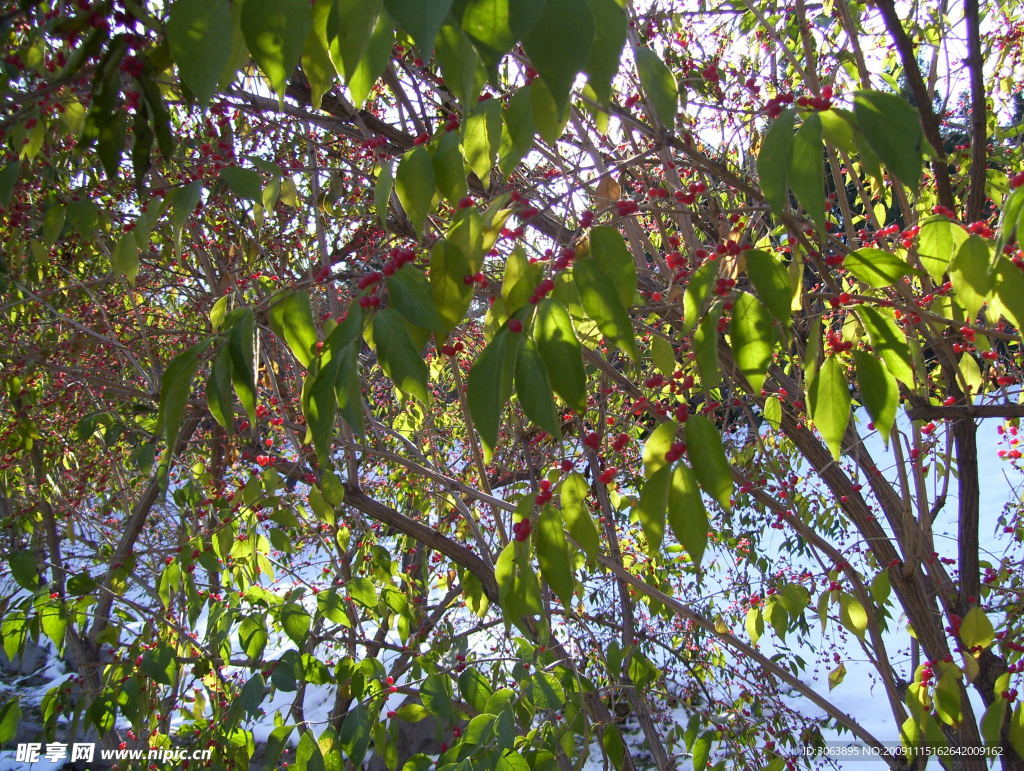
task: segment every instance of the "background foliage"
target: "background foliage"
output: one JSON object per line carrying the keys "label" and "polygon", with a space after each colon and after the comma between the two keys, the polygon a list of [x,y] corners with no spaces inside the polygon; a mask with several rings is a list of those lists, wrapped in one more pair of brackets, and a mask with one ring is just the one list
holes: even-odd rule
{"label": "background foliage", "polygon": [[[1001,512],[981,510],[982,470],[999,462],[1016,485],[1024,282],[1024,177],[1020,140],[1022,13],[1010,3],[920,4],[753,0],[720,7],[604,0],[177,0],[173,2],[26,0],[3,11],[0,309],[6,343],[0,353],[0,509],[5,557],[2,636],[8,658],[47,638],[74,672],[38,705],[47,738],[69,719],[112,746],[216,745],[216,767],[244,766],[260,741],[260,764],[332,769],[375,762],[405,768],[579,768],[588,759],[616,767],[793,767],[836,730],[868,743],[1000,748],[1003,768],[1022,767],[1024,716],[1019,702],[1021,515],[1015,494]],[[851,714],[834,702],[850,666],[878,698],[870,714]],[[436,741],[411,757],[405,727],[426,718]],[[24,708],[14,699],[0,711],[0,736],[10,740]],[[977,446],[980,421],[1000,421],[1000,447]],[[876,736],[883,703],[890,731]]]}

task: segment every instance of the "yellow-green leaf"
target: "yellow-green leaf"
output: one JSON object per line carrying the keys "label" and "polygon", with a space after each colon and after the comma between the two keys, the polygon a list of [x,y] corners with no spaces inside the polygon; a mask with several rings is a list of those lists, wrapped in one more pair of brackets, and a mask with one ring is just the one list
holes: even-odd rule
{"label": "yellow-green leaf", "polygon": [[691,415],[684,426],[689,459],[700,486],[726,510],[731,508],[730,500],[733,490],[732,469],[727,459],[720,431],[709,419],[701,415]]}
{"label": "yellow-green leaf", "polygon": [[272,330],[285,341],[296,358],[303,366],[308,368],[313,358],[317,340],[317,333],[313,321],[309,297],[307,293],[302,291],[288,291],[268,308],[268,320]]}
{"label": "yellow-green leaf", "polygon": [[588,556],[594,558],[600,554],[600,536],[587,504],[589,487],[584,477],[576,472],[571,472],[560,485],[560,499],[562,514],[570,534]]}
{"label": "yellow-green leaf", "polygon": [[890,252],[875,248],[862,248],[847,255],[843,263],[844,267],[860,280],[875,288],[883,288],[893,285],[903,277],[914,272],[905,262]]}
{"label": "yellow-green leaf", "polygon": [[312,24],[312,7],[309,0],[247,0],[242,9],[241,28],[250,52],[276,94],[282,98],[287,82],[298,63]]}
{"label": "yellow-green leaf", "polygon": [[993,643],[995,635],[994,627],[982,609],[978,607],[972,607],[964,616],[959,627],[959,636],[967,648],[971,649],[977,646],[988,648]]}
{"label": "yellow-green leaf", "polygon": [[398,198],[418,234],[422,232],[426,218],[431,209],[435,190],[433,162],[429,153],[423,146],[418,146],[407,152],[398,166],[394,184]]}
{"label": "yellow-green leaf", "polygon": [[730,330],[735,359],[741,374],[749,383],[753,393],[758,393],[763,387],[772,359],[774,339],[769,315],[764,305],[748,293],[742,291],[736,299]]}
{"label": "yellow-green leaf", "polygon": [[849,387],[843,368],[836,356],[832,356],[825,360],[808,384],[808,404],[810,416],[833,456],[838,459],[841,453],[842,440],[849,422],[851,402]]}

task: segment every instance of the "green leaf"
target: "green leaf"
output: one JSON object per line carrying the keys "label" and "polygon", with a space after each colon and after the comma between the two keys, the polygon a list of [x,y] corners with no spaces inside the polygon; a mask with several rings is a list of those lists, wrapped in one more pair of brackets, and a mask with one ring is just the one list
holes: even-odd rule
{"label": "green leaf", "polygon": [[50,640],[59,652],[65,647],[65,634],[68,629],[68,613],[58,600],[51,600],[47,598],[47,602],[39,607],[39,627]]}
{"label": "green leaf", "polygon": [[997,260],[993,276],[990,300],[994,314],[1005,316],[1019,330],[1024,329],[1024,273],[1010,260],[1000,255]]}
{"label": "green leaf", "polygon": [[346,583],[346,589],[350,597],[365,607],[372,609],[376,607],[378,603],[378,599],[376,589],[372,580],[366,577],[357,577],[350,580]]}
{"label": "green leaf", "polygon": [[115,247],[111,256],[111,262],[115,275],[124,276],[133,286],[139,271],[140,259],[140,248],[134,233],[130,231],[123,234]]}
{"label": "green leaf", "polygon": [[268,320],[272,330],[287,343],[290,349],[302,366],[308,368],[313,359],[317,341],[317,335],[312,316],[309,295],[302,291],[288,291],[271,305],[268,310]]}
{"label": "green leaf", "polygon": [[176,0],[170,8],[166,29],[170,53],[178,68],[181,79],[193,94],[200,105],[205,106],[216,90],[221,76],[228,64],[232,47],[230,43],[233,31],[231,12],[226,0]]}
{"label": "green leaf", "polygon": [[398,167],[395,182],[395,189],[400,202],[418,234],[422,234],[424,223],[430,210],[435,191],[433,163],[429,153],[423,146],[417,146],[405,154]]}
{"label": "green leaf", "polygon": [[587,0],[546,0],[540,17],[523,38],[523,46],[534,67],[544,80],[559,111],[563,110],[568,101],[569,92],[578,73],[586,67],[595,35],[595,21]]}
{"label": "green leaf", "polygon": [[603,273],[595,259],[579,258],[573,264],[573,274],[584,309],[597,325],[604,337],[611,343],[626,352],[636,362],[641,360],[631,321],[619,298],[617,288],[611,279]]}
{"label": "green leaf", "polygon": [[[461,27],[472,41],[481,58],[489,70],[493,70],[504,54],[512,48],[518,38],[512,30],[511,19],[518,13],[518,9],[514,9],[512,0],[470,0],[465,5],[461,19]],[[543,2],[536,2],[527,4],[534,13],[538,14]]]}
{"label": "green leaf", "polygon": [[1001,732],[1009,704],[1006,699],[996,698],[986,709],[981,722],[981,734],[987,746],[1001,746]]}
{"label": "green leaf", "polygon": [[486,712],[487,701],[493,692],[488,679],[476,669],[468,666],[458,677],[459,690],[463,700],[479,712]]}
{"label": "green leaf", "polygon": [[500,101],[496,99],[485,99],[465,120],[462,127],[462,148],[467,164],[486,187],[489,183],[490,173],[501,141],[502,109]]}
{"label": "green leaf", "polygon": [[506,314],[513,314],[528,303],[531,298],[542,273],[542,266],[538,263],[531,263],[521,245],[517,244],[509,254],[506,260],[501,289],[501,296]]}
{"label": "green leaf", "polygon": [[746,270],[760,298],[772,316],[788,327],[790,323],[793,291],[787,270],[774,255],[764,250],[753,249],[745,251]]}
{"label": "green leaf", "polygon": [[695,566],[700,566],[707,545],[709,525],[709,518],[698,485],[696,477],[692,470],[684,464],[677,464],[672,473],[671,483],[668,492],[668,521],[673,533],[678,541],[686,550]]}
{"label": "green leaf", "polygon": [[879,158],[899,180],[916,192],[920,181],[922,164],[921,160],[923,133],[917,111],[904,99],[896,95],[877,91],[858,91],[854,98],[854,116],[869,146]]}
{"label": "green leaf", "polygon": [[326,590],[318,593],[317,598],[318,611],[331,622],[343,625],[347,627],[352,624],[345,610],[345,604],[339,593],[333,590]]}
{"label": "green leaf", "polygon": [[246,616],[239,625],[238,635],[240,647],[251,660],[260,662],[268,640],[268,634],[265,619],[260,616]]}
{"label": "green leaf", "polygon": [[867,332],[875,354],[881,356],[888,370],[901,382],[909,388],[913,388],[914,378],[911,355],[906,336],[900,330],[890,309],[881,309],[866,305],[860,305],[855,312]]}
{"label": "green leaf", "polygon": [[967,232],[962,226],[938,215],[922,223],[918,236],[917,251],[923,266],[934,281],[941,283],[948,266],[968,236]]}
{"label": "green leaf", "polygon": [[438,674],[433,674],[426,677],[420,688],[420,696],[423,704],[429,712],[446,722],[453,722],[457,717],[453,700],[451,681],[446,675]]}
{"label": "green leaf", "polygon": [[158,423],[164,436],[166,447],[160,463],[161,476],[165,477],[170,464],[178,434],[180,430],[188,398],[192,388],[192,381],[196,371],[200,353],[207,348],[209,341],[203,341],[175,357],[168,365],[161,382]]}
{"label": "green leaf", "polygon": [[750,608],[747,613],[745,619],[745,628],[752,643],[756,645],[764,630],[764,620],[760,608],[755,606]]}
{"label": "green leaf", "polygon": [[697,367],[701,377],[701,386],[703,390],[708,391],[719,386],[721,382],[721,376],[718,358],[718,333],[717,328],[720,315],[720,308],[716,308],[713,312],[705,316],[693,336],[693,350]]}
{"label": "green leaf", "polygon": [[1024,756],[1024,706],[1019,700],[1015,706],[1008,722],[1008,730],[1010,742],[1015,752],[1020,756]]}
{"label": "green leaf", "polygon": [[695,270],[686,286],[683,299],[683,312],[684,320],[683,333],[687,334],[696,327],[707,299],[716,278],[719,265],[719,261],[708,261]]}
{"label": "green leaf", "polygon": [[727,459],[720,431],[709,419],[701,415],[691,415],[685,425],[685,434],[689,458],[700,486],[726,510],[731,508],[730,500],[733,490],[731,467]]}
{"label": "green leaf", "polygon": [[860,280],[875,288],[885,288],[898,282],[901,278],[914,272],[906,262],[890,252],[875,248],[861,248],[846,256],[843,263],[844,267]]}
{"label": "green leaf", "polygon": [[[395,37],[392,19],[382,8],[374,21],[371,32],[365,42],[365,49],[355,59],[356,65],[354,70],[347,70],[347,84],[353,104],[357,107],[362,107],[391,57]],[[347,20],[348,15],[341,16],[343,25]],[[346,13],[339,8],[338,15]],[[363,0],[355,0],[356,4]]]}
{"label": "green leaf", "polygon": [[228,337],[228,347],[231,360],[231,377],[234,390],[251,421],[255,421],[256,395],[253,348],[254,344],[254,316],[251,308],[233,310]]}
{"label": "green leaf", "polygon": [[330,90],[337,78],[337,70],[330,54],[330,42],[328,38],[329,20],[334,7],[334,0],[313,0],[313,12],[310,32],[306,40],[301,59],[302,69],[310,86],[310,100],[313,107],[319,110],[324,95]]}
{"label": "green leaf", "polygon": [[0,710],[0,744],[6,744],[15,738],[20,722],[22,714],[18,698],[14,698],[7,701]]}
{"label": "green leaf", "polygon": [[841,454],[842,440],[849,422],[851,401],[848,383],[842,365],[837,357],[833,356],[826,359],[824,363],[814,374],[808,385],[808,404],[810,417],[820,432],[834,458],[838,460]]}
{"label": "green leaf", "polygon": [[857,152],[856,135],[856,123],[852,112],[841,108],[832,108],[817,112],[822,122],[823,136],[825,140],[837,148],[851,155]]}
{"label": "green leaf", "polygon": [[162,604],[165,609],[169,607],[172,594],[181,588],[181,572],[179,562],[173,561],[165,566],[158,579],[157,584],[157,592]]}
{"label": "green leaf", "polygon": [[558,679],[553,673],[541,671],[532,675],[524,685],[524,694],[531,704],[538,709],[559,709],[565,704],[565,691]]}
{"label": "green leaf", "polygon": [[648,546],[647,551],[652,557],[657,555],[663,540],[668,505],[669,489],[671,481],[672,471],[670,466],[664,465],[649,477],[643,486],[640,495],[635,511],[643,529]]}
{"label": "green leaf", "polygon": [[337,380],[335,386],[338,408],[344,420],[356,435],[362,436],[365,432],[364,425],[364,410],[362,396],[362,382],[360,378],[358,362],[359,344],[353,343],[344,347],[337,355],[340,360]]}
{"label": "green leaf", "polygon": [[425,405],[429,400],[426,386],[428,374],[427,366],[413,344],[400,314],[396,310],[388,308],[376,313],[373,320],[373,338],[382,367],[400,390],[414,397]]}
{"label": "green leaf", "polygon": [[323,771],[344,771],[344,763],[342,753],[337,734],[333,728],[327,727],[318,737],[317,742],[324,765]]}
{"label": "green leaf", "polygon": [[455,216],[454,223],[449,228],[446,235],[447,239],[461,251],[470,267],[468,273],[476,273],[482,269],[485,249],[484,243],[485,225],[482,216],[475,206],[460,210]]}
{"label": "green leaf", "polygon": [[460,144],[460,138],[458,132],[450,131],[442,134],[434,149],[433,156],[433,166],[437,188],[451,205],[456,206],[460,200],[466,196],[468,190],[465,165]]}
{"label": "green leaf", "polygon": [[541,80],[536,80],[526,89],[529,93],[532,122],[540,136],[550,144],[555,144],[562,134],[569,117],[569,108],[568,104],[560,108],[554,99],[547,85]]}
{"label": "green leaf", "polygon": [[618,71],[622,52],[627,36],[627,19],[623,7],[615,0],[590,0],[590,8],[594,16],[595,26],[594,40],[584,70],[587,75],[588,83],[596,95],[599,103],[606,106],[611,98],[612,92],[611,83]]}
{"label": "green leaf", "polygon": [[749,383],[753,393],[758,393],[763,387],[772,358],[774,339],[769,315],[764,305],[749,293],[741,292],[737,298],[734,306],[730,332],[737,365],[742,375]]}
{"label": "green leaf", "polygon": [[266,77],[272,89],[279,98],[283,97],[288,80],[297,66],[312,25],[313,12],[310,0],[246,0],[242,9],[241,26],[247,45],[257,65]]}
{"label": "green leaf", "polygon": [[[1005,199],[1000,217],[998,237],[995,246],[996,253],[1001,253],[1004,246],[1015,238],[1019,240],[1024,236],[1024,185],[1012,190]],[[0,205],[4,199],[0,192]]]}
{"label": "green leaf", "polygon": [[338,743],[345,754],[357,768],[361,766],[370,742],[370,721],[365,707],[361,703],[357,703],[346,715],[338,733]]}
{"label": "green leaf", "polygon": [[489,72],[468,35],[456,23],[448,22],[443,25],[437,38],[435,58],[439,65],[441,74],[445,84],[462,107],[465,116],[478,104],[477,98],[490,73],[491,80],[498,80],[493,71]]}
{"label": "green leaf", "polygon": [[542,577],[566,608],[571,607],[575,581],[573,577],[566,540],[563,531],[562,516],[554,507],[549,504],[543,507],[534,527],[534,535],[539,568]]}
{"label": "green leaf", "polygon": [[5,165],[0,172],[0,207],[6,207],[9,202],[21,171],[21,163],[16,160]]}
{"label": "green leaf", "polygon": [[832,690],[843,682],[847,673],[847,670],[844,663],[840,662],[840,664],[828,673],[828,681],[829,691]]}
{"label": "green leaf", "polygon": [[411,323],[432,331],[442,331],[449,328],[434,304],[430,284],[422,270],[411,264],[407,264],[387,278],[388,295],[392,305]]}
{"label": "green leaf", "polygon": [[501,414],[511,393],[516,360],[521,337],[504,329],[496,335],[479,356],[469,374],[467,386],[467,398],[470,414],[485,446],[491,450],[496,447]]}
{"label": "green leaf", "polygon": [[332,355],[325,361],[311,368],[303,384],[302,397],[302,407],[308,429],[320,464],[327,465],[333,440],[337,407],[336,385],[342,360],[341,355]]}
{"label": "green leaf", "polygon": [[678,110],[678,85],[672,72],[653,51],[645,47],[636,47],[633,52],[642,87],[660,124],[670,129],[674,126],[676,114]]}
{"label": "green leaf", "polygon": [[801,206],[817,226],[819,232],[824,232],[825,214],[825,193],[824,160],[821,133],[821,121],[815,112],[804,117],[804,122],[794,135],[792,145],[792,153],[789,170],[789,183]]}
{"label": "green leaf", "polygon": [[571,472],[560,486],[560,501],[562,514],[570,534],[588,556],[594,558],[601,553],[600,536],[586,501],[589,494],[589,487],[584,477],[576,472]]}
{"label": "green leaf", "polygon": [[501,147],[499,154],[499,167],[503,173],[507,174],[511,172],[521,159],[527,155],[533,147],[535,128],[531,101],[532,86],[517,89],[508,100],[508,105],[503,116],[504,122]]}
{"label": "green leaf", "polygon": [[790,167],[793,156],[795,113],[794,109],[787,109],[777,117],[765,135],[757,160],[757,167],[760,186],[765,198],[777,216],[781,216],[788,201],[788,194]]}
{"label": "green leaf", "polygon": [[256,202],[262,202],[262,182],[259,174],[256,170],[234,166],[227,166],[220,171],[220,178],[226,183],[233,193],[240,198]]}
{"label": "green leaf", "polygon": [[280,610],[280,617],[281,627],[292,641],[301,647],[304,643],[311,626],[311,619],[309,615],[299,604],[289,603],[282,606]]}
{"label": "green leaf", "polygon": [[839,595],[840,611],[840,621],[843,626],[852,632],[859,638],[863,639],[868,623],[867,611],[858,599],[849,593],[843,592]]}
{"label": "green leaf", "polygon": [[857,382],[862,400],[883,440],[887,445],[899,403],[899,393],[898,386],[894,377],[878,358],[863,351],[855,350],[853,354],[856,366]]}
{"label": "green leaf", "polygon": [[382,0],[334,0],[327,20],[325,33],[328,43],[328,50],[336,70],[348,82],[367,55],[371,38],[382,7]]}
{"label": "green leaf", "polygon": [[671,378],[676,370],[677,365],[674,348],[670,342],[660,335],[656,334],[652,336],[651,353],[652,362],[660,373],[667,378]]}
{"label": "green leaf", "polygon": [[20,550],[12,553],[8,560],[11,570],[11,574],[19,585],[26,589],[33,590],[37,584],[39,579],[39,565],[36,554],[32,551],[26,550]]}
{"label": "green leaf", "polygon": [[391,195],[394,186],[393,163],[387,163],[381,167],[377,176],[374,188],[374,209],[381,225],[386,231],[389,227],[388,217]]}
{"label": "green leaf", "polygon": [[69,202],[66,206],[66,233],[78,233],[84,240],[90,240],[94,234],[98,218],[99,211],[97,205],[88,198]]}
{"label": "green leaf", "polygon": [[411,36],[424,59],[428,59],[433,52],[436,38],[439,30],[452,5],[452,0],[384,0],[388,12],[403,29]]}
{"label": "green leaf", "polygon": [[530,420],[549,434],[557,439],[561,437],[560,419],[556,408],[546,366],[534,342],[528,338],[519,351],[515,362],[515,385],[516,393],[525,413]]}
{"label": "green leaf", "polygon": [[964,616],[959,627],[959,636],[969,650],[978,646],[985,648],[991,646],[995,638],[994,626],[980,607],[972,607]]}
{"label": "green leaf", "polygon": [[473,288],[464,281],[464,277],[471,274],[469,264],[459,248],[446,239],[439,239],[432,248],[430,258],[430,295],[442,323],[440,331],[445,334],[455,327],[464,317],[472,300]]}
{"label": "green leaf", "polygon": [[670,420],[662,423],[655,428],[646,440],[642,454],[645,476],[650,477],[668,465],[665,455],[676,440],[676,433],[679,426],[676,422]]}
{"label": "green leaf", "polygon": [[625,308],[629,308],[633,303],[637,285],[636,265],[625,241],[616,228],[609,226],[598,226],[591,229],[590,238],[590,250],[600,269],[615,284],[621,304]]}
{"label": "green leaf", "polygon": [[538,304],[532,328],[533,339],[544,363],[554,390],[571,408],[580,413],[584,413],[586,406],[586,379],[582,361],[581,347],[575,333],[568,312],[558,301],[546,297]]}
{"label": "green leaf", "polygon": [[537,579],[525,556],[521,556],[525,542],[510,541],[502,550],[495,564],[495,576],[499,593],[499,604],[505,612],[505,620],[520,626],[524,617],[541,613],[539,586]]}
{"label": "green leaf", "polygon": [[974,319],[984,305],[992,286],[993,277],[990,271],[991,259],[988,242],[975,235],[970,235],[964,242],[947,268],[955,291],[955,297],[968,311],[970,319]]}

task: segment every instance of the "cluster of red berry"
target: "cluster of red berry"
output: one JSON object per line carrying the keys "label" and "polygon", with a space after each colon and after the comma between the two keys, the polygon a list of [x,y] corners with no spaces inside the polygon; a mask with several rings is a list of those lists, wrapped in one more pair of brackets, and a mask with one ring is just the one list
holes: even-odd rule
{"label": "cluster of red berry", "polygon": [[532,526],[529,519],[523,519],[514,523],[512,527],[515,540],[521,542],[528,539],[532,530]]}

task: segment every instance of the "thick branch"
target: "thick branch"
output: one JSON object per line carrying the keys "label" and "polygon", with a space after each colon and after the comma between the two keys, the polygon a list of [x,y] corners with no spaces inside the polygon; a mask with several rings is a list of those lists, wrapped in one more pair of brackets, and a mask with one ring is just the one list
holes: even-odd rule
{"label": "thick branch", "polygon": [[981,220],[984,216],[987,162],[987,139],[986,132],[987,110],[983,72],[983,62],[980,39],[979,0],[965,0],[964,9],[967,32],[968,57],[964,61],[969,73],[971,106],[971,147],[970,186],[965,217],[969,221]]}
{"label": "thick branch", "polygon": [[417,541],[434,550],[445,555],[471,572],[480,582],[489,600],[497,603],[498,593],[496,580],[493,572],[482,559],[463,546],[450,539],[427,525],[412,519],[368,496],[358,488],[346,483],[344,503],[374,519],[412,537]]}
{"label": "thick branch", "polygon": [[959,605],[965,612],[969,604],[978,602],[980,594],[979,551],[979,520],[980,516],[979,501],[980,495],[977,447],[977,427],[971,419],[960,419],[954,424],[952,429],[955,446],[959,488],[958,493],[958,557],[960,580]]}
{"label": "thick branch", "polygon": [[[98,591],[99,596],[89,639],[94,646],[107,626],[114,601],[118,594],[111,589],[114,573],[126,564],[132,555],[134,546],[142,531],[160,491],[160,480],[158,472],[149,483],[126,521],[122,535],[109,561],[109,568],[106,576]],[[201,422],[199,417],[190,417],[183,425],[174,447],[165,449],[172,457],[182,452]]]}
{"label": "thick branch", "polygon": [[895,45],[903,66],[905,75],[919,113],[925,137],[933,147],[938,157],[933,164],[939,203],[947,208],[954,209],[954,198],[944,151],[944,144],[941,136],[939,120],[932,108],[932,98],[926,86],[915,56],[914,45],[903,26],[893,0],[878,0],[877,5],[882,15],[884,23]]}
{"label": "thick branch", "polygon": [[1003,404],[999,405],[970,405],[940,406],[924,406],[911,408],[906,411],[909,418],[913,420],[937,420],[967,418],[1002,418],[1007,419],[1024,417],[1024,405]]}
{"label": "thick branch", "polygon": [[[765,670],[791,687],[864,742],[872,747],[881,748],[880,741],[849,715],[843,712],[812,688],[777,663],[731,633],[717,631],[715,624],[682,603],[646,583],[626,570],[613,559],[600,555],[596,560],[614,574],[616,578],[630,586],[638,592],[658,601],[683,618],[691,621],[742,656],[754,661]],[[905,768],[894,758],[888,761],[893,769]],[[880,757],[887,757],[883,752]]]}

